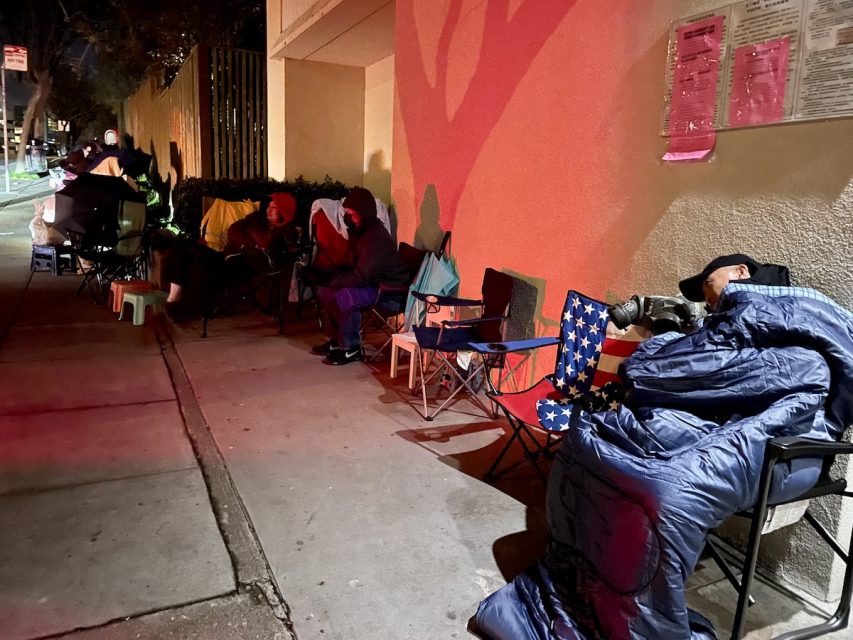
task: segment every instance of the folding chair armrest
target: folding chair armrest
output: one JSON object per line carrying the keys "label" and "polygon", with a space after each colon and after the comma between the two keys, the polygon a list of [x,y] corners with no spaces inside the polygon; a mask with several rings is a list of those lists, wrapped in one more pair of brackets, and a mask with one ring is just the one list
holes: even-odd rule
{"label": "folding chair armrest", "polygon": [[785,436],[771,439],[767,444],[766,453],[780,462],[803,457],[824,457],[836,455],[853,453],[853,443],[833,441],[823,441],[797,436]]}
{"label": "folding chair armrest", "polygon": [[423,293],[416,291],[412,291],[412,295],[416,299],[429,304],[433,304],[439,306],[454,306],[458,307],[467,306],[482,306],[483,302],[482,300],[467,299]]}
{"label": "folding chair armrest", "polygon": [[472,327],[478,324],[495,321],[501,321],[507,319],[509,316],[493,316],[489,317],[477,317],[460,320],[442,320],[441,325],[447,328]]}
{"label": "folding chair armrest", "polygon": [[386,293],[408,293],[410,287],[404,286],[395,286],[380,284],[378,288],[379,294]]}
{"label": "folding chair armrest", "polygon": [[376,298],[374,302],[374,306],[380,306],[384,303],[387,303],[393,301],[397,301],[404,305],[405,301],[405,296],[409,293],[409,288],[404,286],[393,286],[379,284]]}
{"label": "folding chair armrest", "polygon": [[294,245],[273,253],[266,251],[272,262],[278,265],[297,262],[305,253],[308,245],[298,244],[300,245]]}
{"label": "folding chair armrest", "polygon": [[476,342],[468,343],[473,350],[485,355],[496,355],[513,352],[530,350],[548,346],[560,344],[560,337],[541,337],[532,339],[502,342],[480,343]]}

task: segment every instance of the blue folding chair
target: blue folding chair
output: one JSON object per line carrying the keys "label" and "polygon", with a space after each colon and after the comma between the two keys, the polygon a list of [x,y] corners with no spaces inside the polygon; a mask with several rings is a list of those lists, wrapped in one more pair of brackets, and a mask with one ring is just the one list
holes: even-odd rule
{"label": "blue folding chair", "polygon": [[[473,318],[454,320],[443,320],[438,328],[422,325],[412,327],[421,353],[432,353],[429,361],[425,363],[423,356],[418,359],[424,420],[430,421],[450,404],[463,389],[468,391],[472,401],[491,417],[494,411],[479,397],[481,381],[487,371],[485,360],[471,361],[466,366],[462,366],[458,357],[460,353],[472,351],[468,343],[475,341],[492,342],[502,340],[505,321],[508,317],[514,281],[512,276],[487,268],[484,275],[480,299],[467,299],[411,292],[415,299],[427,307],[426,317],[440,308],[448,306],[458,309],[476,310],[479,314]],[[440,375],[446,375],[456,386],[439,407],[430,413],[426,387]],[[427,376],[427,371],[436,359],[439,365]]]}

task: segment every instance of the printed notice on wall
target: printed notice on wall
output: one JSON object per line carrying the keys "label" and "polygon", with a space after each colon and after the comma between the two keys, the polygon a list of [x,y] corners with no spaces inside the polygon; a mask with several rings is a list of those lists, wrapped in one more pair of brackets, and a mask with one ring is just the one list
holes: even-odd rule
{"label": "printed notice on wall", "polygon": [[[684,46],[679,44],[679,36],[686,42],[686,32],[693,29],[698,24],[713,20],[715,25],[721,25],[719,33],[720,43],[719,55],[717,63],[717,72],[718,78],[722,77],[722,70],[725,66],[726,50],[725,45],[730,12],[730,6],[696,15],[673,24],[670,36],[666,84],[666,92],[662,130],[665,135],[670,135],[670,121],[672,114],[673,103],[680,99],[676,98],[675,83],[675,77],[679,60],[679,47],[684,51]],[[723,100],[723,83],[717,80],[716,93],[712,121],[716,129],[723,116],[719,113]],[[695,41],[693,37],[689,40]]]}
{"label": "printed notice on wall", "polygon": [[799,87],[794,118],[800,119],[829,117],[853,114],[853,0],[807,0],[806,5],[804,49],[799,66]]}
{"label": "printed notice on wall", "polygon": [[[733,5],[732,9],[730,34],[732,50],[740,52],[740,69],[734,55],[727,71],[727,92],[729,107],[724,126],[743,126],[747,124],[762,124],[770,121],[762,122],[755,110],[752,116],[745,116],[746,120],[755,118],[755,122],[747,123],[743,119],[732,121],[732,101],[737,91],[739,99],[743,97],[744,79],[741,74],[739,88],[733,85],[737,70],[743,72],[747,54],[753,59],[752,70],[762,72],[761,78],[765,81],[756,80],[756,87],[760,86],[763,91],[768,92],[782,84],[783,115],[771,121],[777,121],[791,117],[794,107],[794,93],[796,82],[796,65],[790,65],[787,61],[798,58],[800,46],[800,30],[803,14],[803,0],[747,0]],[[778,42],[787,39],[787,53],[783,55],[786,74],[785,82],[764,82],[769,79],[769,68],[758,69],[762,66],[759,56],[769,63],[774,62],[778,65],[782,52]],[[753,106],[758,106],[758,100]]]}
{"label": "printed notice on wall", "polygon": [[734,51],[733,70],[730,91],[728,123],[733,127],[766,124],[781,121],[785,115],[790,39],[787,37],[739,47]]}
{"label": "printed notice on wall", "polygon": [[714,16],[679,27],[676,34],[675,65],[673,76],[673,88],[669,119],[670,147],[663,159],[671,161],[704,159],[713,149],[715,141],[714,129],[717,100],[723,26],[724,20],[722,16]]}
{"label": "printed notice on wall", "polygon": [[[727,128],[821,119],[853,115],[853,0],[741,0],[721,9],[677,21],[671,26],[662,134],[670,136],[707,129],[708,122],[714,130]],[[692,60],[693,70],[678,61],[691,55],[686,34],[710,25],[720,36],[718,64],[713,72],[707,64],[703,74],[698,74],[701,56]],[[711,94],[710,87],[697,81],[698,77],[709,77],[714,71],[719,74],[712,117],[707,99]]]}

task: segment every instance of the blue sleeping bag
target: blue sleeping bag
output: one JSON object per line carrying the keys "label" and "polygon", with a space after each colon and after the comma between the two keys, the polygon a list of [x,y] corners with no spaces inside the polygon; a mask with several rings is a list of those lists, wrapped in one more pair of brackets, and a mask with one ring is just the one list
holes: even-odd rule
{"label": "blue sleeping bag", "polygon": [[[548,485],[547,506],[551,542],[547,553],[537,564],[482,602],[474,619],[481,631],[494,640],[648,640],[709,640],[716,637],[711,623],[686,607],[684,583],[693,572],[710,529],[754,504],[766,441],[777,436],[800,435],[823,440],[836,439],[853,420],[853,316],[820,293],[809,289],[765,287],[732,283],[725,289],[720,311],[709,317],[703,328],[686,335],[668,333],[643,342],[621,371],[627,387],[626,402],[618,410],[590,413],[577,409],[553,465]],[[774,472],[771,502],[795,497],[815,484],[821,468],[817,460],[778,465]]]}

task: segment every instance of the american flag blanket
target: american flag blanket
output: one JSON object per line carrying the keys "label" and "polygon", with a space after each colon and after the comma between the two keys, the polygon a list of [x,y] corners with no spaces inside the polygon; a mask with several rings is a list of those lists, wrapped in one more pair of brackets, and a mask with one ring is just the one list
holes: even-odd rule
{"label": "american flag blanket", "polygon": [[623,398],[623,386],[618,374],[620,364],[634,352],[644,337],[636,327],[624,331],[617,329],[609,319],[609,313],[605,304],[570,290],[567,297],[561,320],[560,342],[555,370],[551,380],[555,387],[564,394],[563,398],[543,398],[537,402],[537,412],[541,427],[551,431],[564,431],[568,428],[573,406],[579,406],[590,411],[607,410],[617,410]]}

